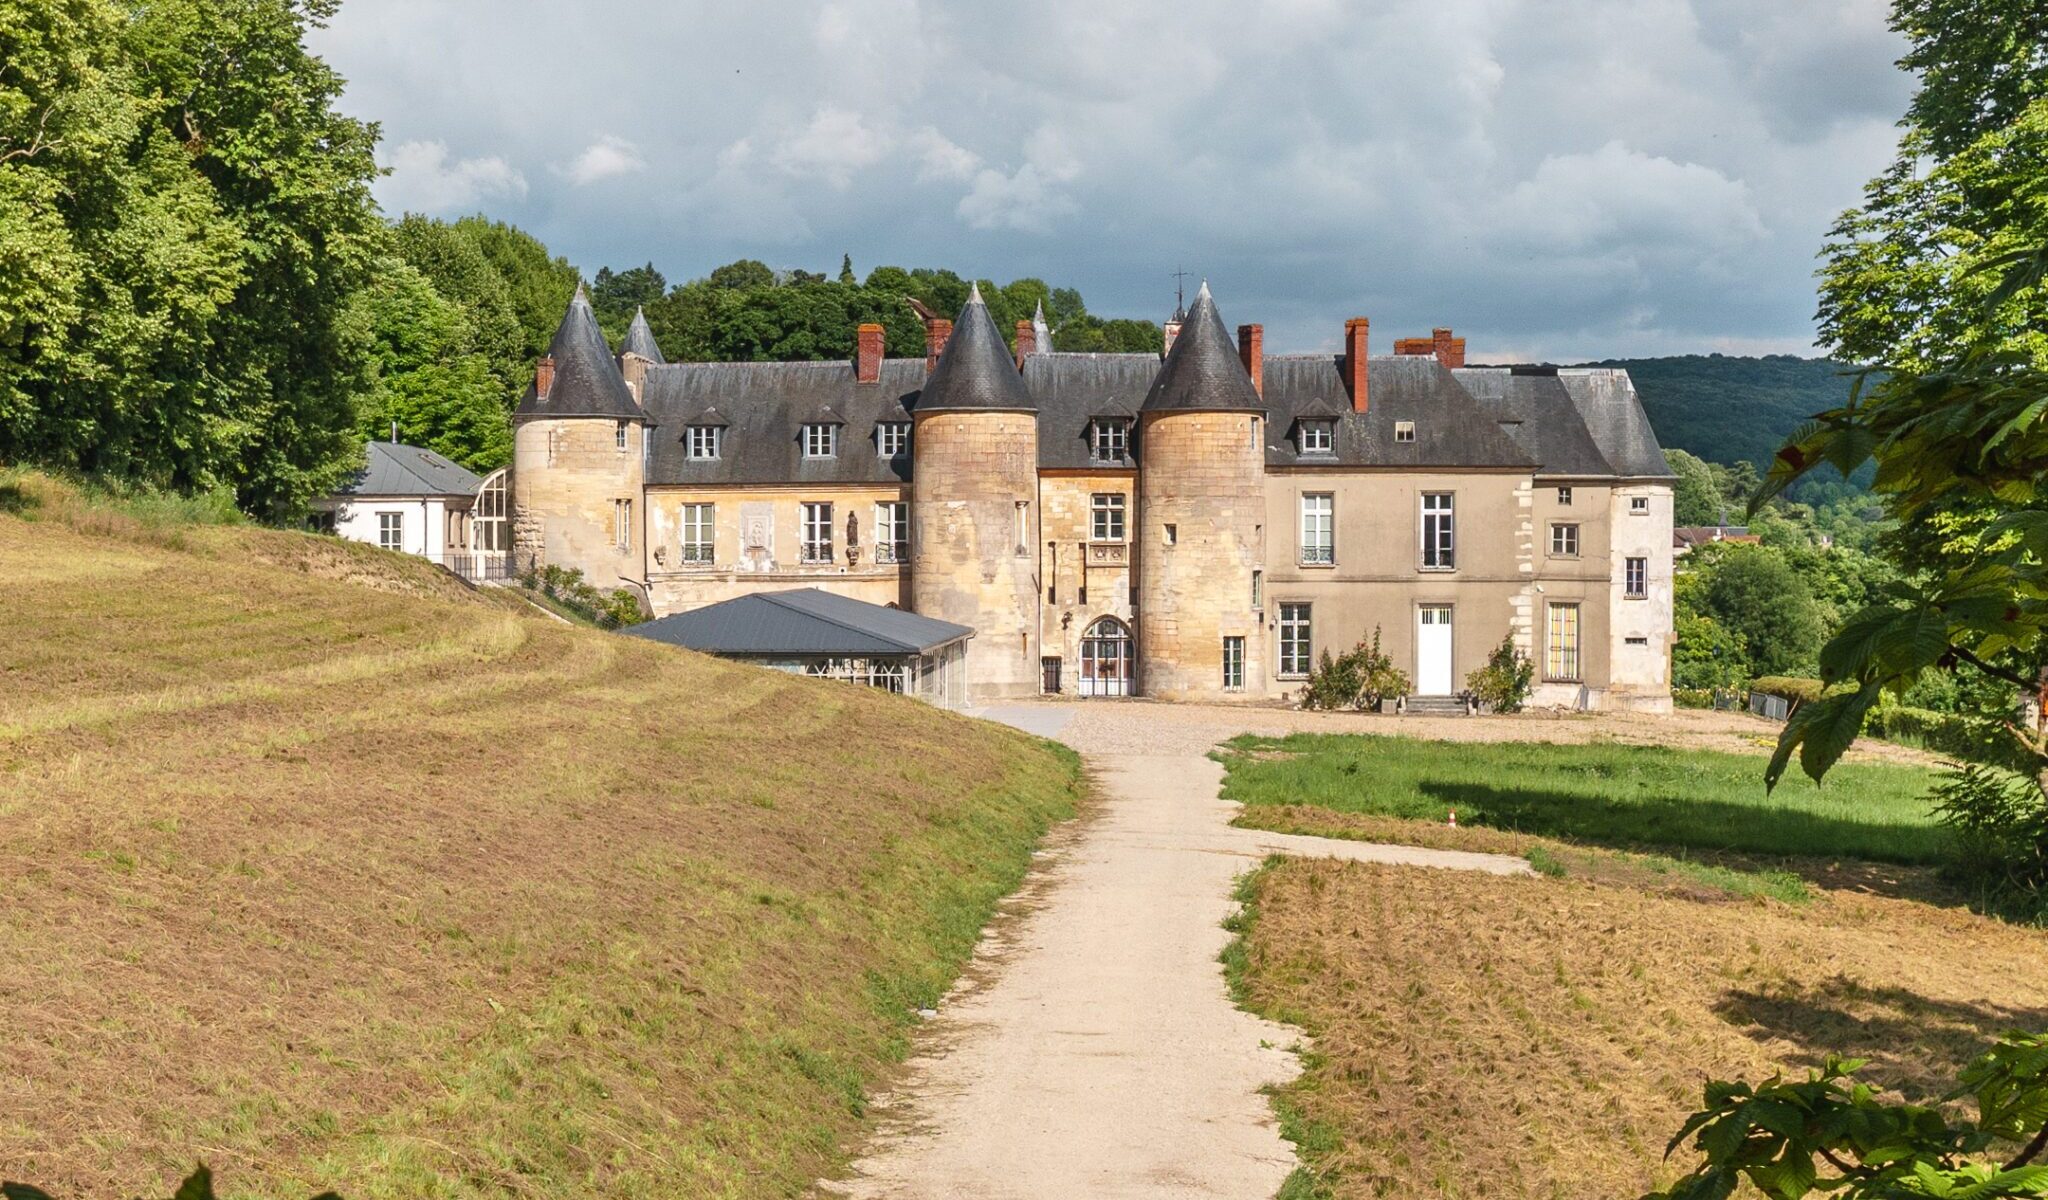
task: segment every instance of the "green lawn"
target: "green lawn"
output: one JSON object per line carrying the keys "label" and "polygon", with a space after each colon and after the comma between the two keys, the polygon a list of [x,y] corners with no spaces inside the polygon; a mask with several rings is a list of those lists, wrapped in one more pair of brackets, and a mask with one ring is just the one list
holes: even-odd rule
{"label": "green lawn", "polygon": [[1471,743],[1360,735],[1300,735],[1278,738],[1244,736],[1229,742],[1220,756],[1228,772],[1224,795],[1248,805],[1313,805],[1341,811],[1441,822],[1454,810],[1460,823],[1605,845],[1926,863],[1942,858],[1948,835],[1933,821],[1925,795],[1935,775],[1925,768],[1878,764],[1842,764],[1830,772],[1824,789],[1792,777],[1768,795],[1762,781],[1764,760],[1759,756],[1608,744]]}

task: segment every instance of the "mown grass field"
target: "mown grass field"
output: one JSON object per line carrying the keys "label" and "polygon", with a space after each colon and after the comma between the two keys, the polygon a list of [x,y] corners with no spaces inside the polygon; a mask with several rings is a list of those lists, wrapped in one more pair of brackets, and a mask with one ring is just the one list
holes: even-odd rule
{"label": "mown grass field", "polygon": [[1043,832],[1077,803],[1078,762],[1052,745],[865,689],[768,673],[553,621],[461,587],[426,564],[324,539],[250,528],[205,528],[93,503],[39,476],[0,477],[0,1169],[64,1196],[160,1194],[202,1157],[230,1196],[464,1197],[489,1196],[754,1197],[797,1194],[836,1165],[863,1121],[863,1090],[903,1052],[916,1008],[939,998]]}
{"label": "mown grass field", "polygon": [[1241,738],[1225,747],[1226,794],[1246,802],[1240,825],[1522,855],[1547,874],[1505,878],[1302,859],[1276,861],[1245,881],[1245,911],[1226,965],[1243,1004],[1310,1033],[1303,1076],[1275,1099],[1306,1163],[1285,1194],[1291,1200],[1331,1197],[1633,1197],[1678,1175],[1688,1163],[1662,1159],[1665,1143],[1700,1102],[1705,1080],[1804,1072],[1833,1051],[1870,1059],[1869,1078],[1918,1100],[1936,1101],[1962,1063],[2008,1029],[2048,1029],[2048,935],[1921,899],[1941,892],[1931,878],[1943,845],[1922,799],[1930,771],[1881,763],[1839,766],[1821,791],[1794,780],[1766,798],[1760,783],[1763,756],[1609,745],[1431,743],[1395,737]]}
{"label": "mown grass field", "polygon": [[1830,772],[1824,788],[1790,777],[1773,793],[1765,793],[1760,756],[1620,744],[1450,743],[1368,735],[1296,735],[1283,738],[1241,737],[1226,744],[1226,796],[1249,806],[1301,806],[1443,824],[1454,810],[1460,823],[1602,845],[1918,864],[1939,861],[1947,842],[1924,797],[1935,773],[1918,766],[1846,762]]}

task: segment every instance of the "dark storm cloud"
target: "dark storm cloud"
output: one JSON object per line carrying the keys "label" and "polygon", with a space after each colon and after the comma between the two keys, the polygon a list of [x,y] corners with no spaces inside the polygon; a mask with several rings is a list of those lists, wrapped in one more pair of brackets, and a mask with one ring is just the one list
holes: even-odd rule
{"label": "dark storm cloud", "polygon": [[1047,0],[1024,8],[937,0],[839,0],[825,4],[348,2],[317,44],[351,80],[349,107],[384,124],[385,206],[451,215],[480,209],[527,227],[587,269],[652,261],[677,280],[741,256],[829,272],[848,251],[858,264],[942,265],[1003,279],[1031,273],[1081,288],[1097,311],[1158,317],[1169,304],[1175,265],[1210,276],[1230,320],[1263,320],[1273,348],[1333,346],[1345,315],[1368,314],[1387,337],[1449,323],[1470,335],[1476,357],[1572,357],[1693,350],[1804,350],[1811,340],[1812,267],[1826,225],[1888,157],[1908,89],[1878,0],[1399,0],[1395,3]]}

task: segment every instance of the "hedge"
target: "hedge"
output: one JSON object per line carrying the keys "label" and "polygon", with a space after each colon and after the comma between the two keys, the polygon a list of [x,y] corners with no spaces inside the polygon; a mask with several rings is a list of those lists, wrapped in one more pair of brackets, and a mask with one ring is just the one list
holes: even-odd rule
{"label": "hedge", "polygon": [[1868,735],[1967,761],[1996,765],[2032,775],[2039,765],[2009,731],[1995,721],[1904,706],[1888,706],[1873,709],[1866,718],[1863,731]]}
{"label": "hedge", "polygon": [[1781,697],[1797,705],[1819,700],[1823,693],[1823,684],[1817,679],[1775,676],[1758,678],[1750,686],[1750,691]]}

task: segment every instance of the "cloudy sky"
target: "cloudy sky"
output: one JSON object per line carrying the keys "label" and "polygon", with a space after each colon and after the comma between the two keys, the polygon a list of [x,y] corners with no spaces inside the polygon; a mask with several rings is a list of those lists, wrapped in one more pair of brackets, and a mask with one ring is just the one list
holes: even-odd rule
{"label": "cloudy sky", "polygon": [[740,257],[834,273],[845,251],[862,273],[877,263],[942,266],[1000,281],[1029,274],[1080,288],[1096,313],[1162,318],[1172,305],[1175,266],[1209,279],[1228,322],[1264,321],[1272,350],[1334,348],[1347,315],[1371,316],[1377,341],[1449,324],[1470,337],[1474,361],[1694,352],[1806,352],[1812,344],[1813,259],[1827,225],[1889,157],[1909,88],[1880,0],[1041,0],[1000,5],[969,0],[349,0],[315,44],[350,80],[347,107],[383,124],[384,206],[449,217],[480,210],[528,229],[587,271],[652,261],[674,282]]}

